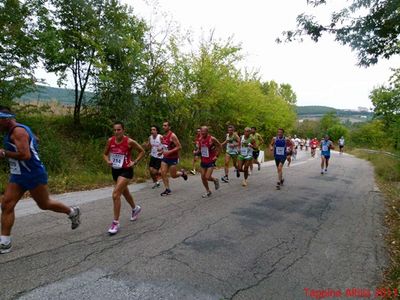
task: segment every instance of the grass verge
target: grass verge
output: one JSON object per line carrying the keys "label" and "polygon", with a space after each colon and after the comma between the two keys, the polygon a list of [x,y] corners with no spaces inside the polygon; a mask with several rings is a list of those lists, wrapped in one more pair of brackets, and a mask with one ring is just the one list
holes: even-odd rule
{"label": "grass verge", "polygon": [[365,151],[355,149],[350,152],[358,157],[369,161],[374,165],[376,181],[385,198],[386,209],[385,222],[389,230],[389,231],[385,238],[390,257],[389,265],[384,277],[383,287],[384,287],[390,290],[396,289],[400,292],[400,158],[393,157],[379,153],[369,153]]}

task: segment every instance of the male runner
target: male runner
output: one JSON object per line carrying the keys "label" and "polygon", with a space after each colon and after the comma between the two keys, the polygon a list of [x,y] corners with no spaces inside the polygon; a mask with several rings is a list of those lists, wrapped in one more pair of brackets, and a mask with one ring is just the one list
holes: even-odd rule
{"label": "male runner", "polygon": [[144,145],[145,148],[150,149],[149,171],[154,184],[152,188],[154,189],[160,187],[161,173],[160,174],[161,162],[163,157],[158,155],[158,150],[162,147],[162,143],[161,142],[162,136],[159,132],[159,128],[156,126],[152,126],[151,129],[151,134],[148,140]]}
{"label": "male runner", "polygon": [[12,248],[11,239],[11,230],[14,224],[15,218],[14,208],[27,190],[41,210],[49,210],[67,215],[71,221],[71,228],[76,229],[80,224],[80,211],[79,207],[69,207],[59,202],[49,198],[47,172],[38,155],[38,140],[29,127],[16,122],[15,115],[6,107],[0,107],[0,130],[5,133],[4,142],[5,149],[0,149],[0,158],[4,159],[8,159],[11,173],[1,204],[1,225],[0,248],[0,254],[4,254],[10,252]]}
{"label": "male runner", "polygon": [[287,149],[288,147],[293,148],[293,146],[290,140],[285,137],[284,136],[284,130],[280,128],[277,132],[277,136],[272,139],[270,145],[270,150],[273,151],[275,161],[277,169],[278,175],[278,181],[276,185],[276,189],[280,189],[284,182],[283,173],[283,167],[287,157]]}
{"label": "male runner", "polygon": [[211,190],[210,192],[208,181],[213,181],[215,186],[215,190],[219,190],[219,182],[218,178],[211,177],[215,167],[217,158],[221,150],[221,143],[214,137],[209,134],[207,125],[206,126],[201,127],[201,137],[198,142],[198,148],[201,155],[201,174],[202,182],[206,190],[206,193],[202,195],[203,199],[211,196]]}
{"label": "male runner", "polygon": [[193,155],[192,169],[190,172],[191,174],[196,175],[196,170],[195,165],[200,155],[200,153],[198,147],[198,142],[201,137],[201,128],[197,128],[196,133],[195,139],[193,142],[194,146]]}
{"label": "male runner", "polygon": [[339,143],[338,141],[339,144],[340,154],[343,154],[344,150],[345,140],[343,136],[339,139]]}
{"label": "male runner", "polygon": [[172,178],[176,178],[181,177],[186,181],[188,177],[185,170],[177,171],[176,166],[179,160],[179,152],[182,148],[178,138],[171,130],[170,124],[167,120],[163,124],[163,129],[165,133],[162,139],[163,148],[158,151],[159,156],[164,155],[161,164],[161,174],[165,188],[165,191],[160,194],[162,196],[167,196],[172,193],[170,189],[168,175],[168,171]]}
{"label": "male runner", "polygon": [[221,144],[222,147],[226,145],[225,164],[224,168],[225,174],[221,179],[223,182],[228,183],[229,181],[229,163],[231,159],[232,159],[235,169],[237,169],[237,157],[239,153],[240,139],[240,138],[235,132],[234,126],[229,124],[228,129],[228,133],[227,133],[225,141]]}
{"label": "male runner", "polygon": [[249,173],[249,168],[252,163],[253,157],[253,149],[256,145],[256,141],[250,135],[252,130],[248,127],[246,127],[244,131],[244,135],[242,135],[240,143],[240,153],[238,157],[238,162],[237,177],[240,177],[240,172],[244,172],[244,179],[242,183],[242,186],[247,186],[248,182],[247,181]]}
{"label": "male runner", "polygon": [[250,166],[250,169],[252,173],[254,163],[258,165],[258,171],[260,171],[261,165],[259,161],[258,162],[258,157],[260,153],[260,148],[264,141],[261,135],[257,132],[255,131],[257,130],[256,127],[251,127],[251,136],[255,141],[256,142],[255,147],[253,150],[253,161]]}
{"label": "male runner", "polygon": [[[123,122],[115,122],[113,126],[114,136],[108,139],[103,156],[104,159],[111,168],[113,179],[116,183],[112,194],[114,219],[108,231],[110,235],[116,234],[119,230],[120,226],[119,221],[121,206],[121,195],[123,195],[131,207],[132,208],[130,221],[136,221],[141,210],[141,206],[135,204],[134,200],[129,190],[128,185],[134,175],[133,168],[143,157],[145,153],[143,148],[134,140],[125,135],[125,130]],[[131,157],[133,148],[138,151],[137,158],[133,161]]]}
{"label": "male runner", "polygon": [[328,135],[325,135],[324,139],[321,142],[321,174],[324,174],[324,166],[325,168],[325,173],[327,173],[327,171],[329,163],[330,156],[330,152],[331,148],[332,150],[334,149],[333,142],[330,140]]}

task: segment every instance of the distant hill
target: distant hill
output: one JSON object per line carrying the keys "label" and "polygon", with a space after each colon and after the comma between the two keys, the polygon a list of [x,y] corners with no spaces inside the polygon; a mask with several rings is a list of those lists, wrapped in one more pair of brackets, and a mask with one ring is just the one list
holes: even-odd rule
{"label": "distant hill", "polygon": [[[24,95],[16,100],[23,103],[38,102],[54,102],[52,101],[58,102],[63,105],[73,106],[75,102],[75,95],[73,89],[61,88],[57,88],[40,85],[37,85],[36,91],[31,92]],[[86,99],[93,97],[93,93],[87,92],[85,94]]]}
{"label": "distant hill", "polygon": [[325,106],[297,106],[296,109],[296,111],[299,116],[304,115],[323,115],[330,112],[336,112],[339,110],[334,108]]}

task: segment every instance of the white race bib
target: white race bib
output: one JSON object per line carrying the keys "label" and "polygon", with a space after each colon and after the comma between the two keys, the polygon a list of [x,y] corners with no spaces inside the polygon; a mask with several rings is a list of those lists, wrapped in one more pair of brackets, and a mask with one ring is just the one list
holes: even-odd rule
{"label": "white race bib", "polygon": [[323,152],[327,152],[328,150],[328,146],[326,145],[322,145],[322,150]]}
{"label": "white race bib", "polygon": [[151,156],[154,157],[158,157],[158,148],[156,147],[152,147],[151,152]]}
{"label": "white race bib", "polygon": [[209,157],[209,151],[208,147],[204,146],[202,146],[201,149],[201,156],[207,158]]}
{"label": "white race bib", "polygon": [[276,155],[278,155],[283,156],[284,154],[285,147],[276,147]]}
{"label": "white race bib", "polygon": [[248,156],[249,149],[246,147],[242,147],[240,150],[241,155],[244,156]]}
{"label": "white race bib", "polygon": [[112,168],[117,169],[121,169],[125,160],[125,155],[119,154],[113,154],[113,152],[110,156],[110,160],[112,161]]}
{"label": "white race bib", "polygon": [[9,158],[10,173],[14,175],[21,175],[21,171],[19,161],[15,159]]}

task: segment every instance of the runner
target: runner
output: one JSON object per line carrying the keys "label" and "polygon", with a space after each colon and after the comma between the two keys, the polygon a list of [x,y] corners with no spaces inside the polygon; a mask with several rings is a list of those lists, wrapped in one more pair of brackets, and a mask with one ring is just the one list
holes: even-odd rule
{"label": "runner", "polygon": [[301,139],[300,140],[300,150],[303,151],[303,148],[305,144],[305,140],[303,138]]}
{"label": "runner", "polygon": [[[290,156],[294,159],[292,160],[296,160],[297,156],[297,150],[298,146],[296,146],[296,140],[297,139],[293,138],[292,137],[291,142],[293,146],[292,151],[292,155]],[[296,138],[296,135],[295,136]]]}
{"label": "runner", "polygon": [[230,125],[228,127],[228,133],[227,133],[225,141],[221,144],[222,147],[226,145],[225,164],[224,168],[225,174],[221,179],[223,182],[228,183],[229,181],[229,163],[231,159],[232,159],[235,169],[237,169],[237,157],[239,152],[240,142],[240,138],[235,131],[234,126]]}
{"label": "runner", "polygon": [[172,193],[170,189],[168,175],[168,171],[172,178],[176,178],[181,177],[186,181],[188,177],[185,170],[177,171],[176,165],[178,164],[179,160],[179,152],[181,149],[181,145],[177,137],[171,130],[170,124],[167,120],[163,124],[163,129],[165,133],[162,140],[163,147],[159,151],[159,155],[164,155],[161,164],[161,174],[165,188],[165,191],[160,194],[162,196],[167,196]]}
{"label": "runner", "polygon": [[344,150],[345,140],[343,136],[339,139],[339,144],[340,154],[343,154]]}
{"label": "runner", "polygon": [[197,127],[195,139],[193,142],[194,145],[193,156],[192,170],[190,172],[191,174],[196,175],[196,170],[195,165],[197,161],[201,154],[198,148],[198,142],[201,137],[201,129]]}
{"label": "runner", "polygon": [[312,139],[310,143],[311,149],[311,157],[314,158],[315,156],[316,150],[318,146],[319,142],[318,144],[318,141],[316,137]]}
{"label": "runner", "polygon": [[79,207],[69,207],[59,202],[49,198],[48,185],[48,178],[46,170],[39,157],[38,152],[38,140],[29,127],[16,122],[15,115],[6,107],[0,107],[0,130],[5,133],[4,142],[5,149],[0,149],[0,158],[4,159],[8,159],[11,173],[1,204],[2,211],[1,218],[0,255],[10,252],[12,248],[11,239],[11,232],[15,219],[14,208],[26,191],[29,191],[31,196],[38,205],[40,209],[53,211],[59,213],[63,213],[67,215],[71,221],[71,228],[76,229],[80,224],[80,211]]}
{"label": "runner", "polygon": [[308,149],[310,146],[310,140],[307,136],[305,144],[305,150],[308,151]]}
{"label": "runner", "polygon": [[250,169],[252,173],[254,163],[258,165],[258,171],[260,171],[261,167],[261,165],[258,159],[260,152],[260,148],[264,143],[264,141],[261,135],[257,132],[255,131],[257,130],[256,127],[251,127],[251,136],[255,141],[256,142],[255,147],[253,150],[253,160],[250,166]]}
{"label": "runner", "polygon": [[163,136],[159,132],[159,128],[156,126],[151,126],[151,134],[148,140],[144,145],[145,149],[150,149],[149,171],[154,184],[152,188],[154,189],[160,187],[161,177],[160,168],[161,166],[162,156],[163,155],[159,156],[158,151],[162,146],[161,140]]}
{"label": "runner", "polygon": [[[125,135],[125,130],[123,122],[115,122],[113,126],[114,136],[108,139],[103,156],[103,158],[111,168],[113,180],[115,181],[115,186],[112,194],[114,219],[108,231],[110,235],[116,234],[119,230],[120,226],[119,220],[121,207],[121,195],[123,195],[131,207],[132,208],[130,221],[135,221],[141,211],[141,207],[135,204],[134,200],[129,190],[128,185],[130,181],[134,176],[133,167],[143,158],[145,153],[143,148],[134,140]],[[138,151],[137,159],[132,160],[131,155],[134,149]]]}
{"label": "runner", "polygon": [[292,160],[293,149],[293,145],[291,136],[289,136],[287,137],[286,148],[286,153],[287,155],[286,160],[288,161],[288,165],[287,165],[289,168]]}
{"label": "runner", "polygon": [[293,148],[293,146],[290,140],[285,137],[284,136],[284,130],[282,129],[278,129],[277,134],[277,136],[272,139],[270,145],[270,150],[273,151],[275,161],[277,169],[278,175],[278,180],[276,186],[277,189],[280,189],[284,182],[283,173],[283,167],[287,157],[287,147],[289,147]]}
{"label": "runner", "polygon": [[210,192],[208,181],[214,182],[215,190],[219,190],[219,182],[218,178],[211,177],[215,167],[217,158],[221,150],[221,143],[214,137],[209,134],[207,125],[206,126],[201,127],[201,137],[198,142],[198,148],[201,155],[201,174],[202,182],[207,192],[201,196],[204,198],[210,197],[212,193]]}
{"label": "runner", "polygon": [[324,166],[325,168],[325,173],[327,173],[327,169],[329,164],[330,155],[330,151],[331,149],[333,150],[334,149],[333,142],[330,140],[328,135],[325,135],[325,137],[321,142],[321,174],[324,174]]}
{"label": "runner", "polygon": [[247,181],[249,173],[249,168],[252,163],[253,157],[253,149],[256,145],[256,141],[250,136],[252,130],[248,127],[246,127],[244,131],[244,135],[242,135],[240,143],[240,153],[238,157],[239,161],[238,162],[237,177],[240,177],[240,172],[244,172],[244,179],[242,183],[242,186],[247,186]]}

